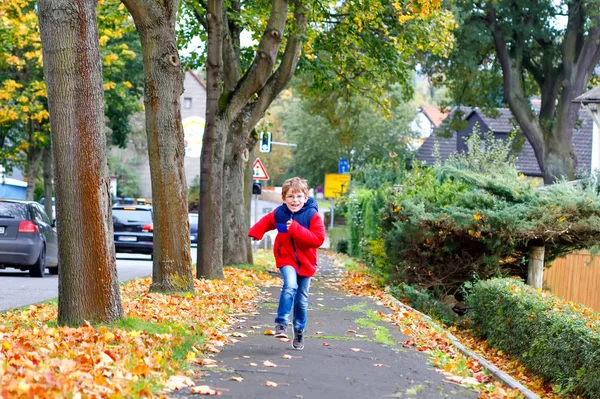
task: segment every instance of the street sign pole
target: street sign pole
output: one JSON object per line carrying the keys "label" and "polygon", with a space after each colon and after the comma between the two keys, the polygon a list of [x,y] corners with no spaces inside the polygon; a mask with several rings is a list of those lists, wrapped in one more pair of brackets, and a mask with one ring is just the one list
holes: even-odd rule
{"label": "street sign pole", "polygon": [[334,226],[334,209],[335,201],[332,197],[331,201],[331,205],[330,220],[330,228],[331,230]]}
{"label": "street sign pole", "polygon": [[[258,220],[258,194],[254,195],[254,222],[255,224]],[[257,240],[253,240],[253,252],[256,252],[258,246],[258,242]]]}

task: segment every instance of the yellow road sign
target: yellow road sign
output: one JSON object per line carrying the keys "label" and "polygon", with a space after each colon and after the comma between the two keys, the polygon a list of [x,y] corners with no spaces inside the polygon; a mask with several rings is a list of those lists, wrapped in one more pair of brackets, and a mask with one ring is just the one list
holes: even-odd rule
{"label": "yellow road sign", "polygon": [[338,198],[342,196],[348,190],[350,182],[350,174],[325,174],[325,180],[324,197],[329,198]]}

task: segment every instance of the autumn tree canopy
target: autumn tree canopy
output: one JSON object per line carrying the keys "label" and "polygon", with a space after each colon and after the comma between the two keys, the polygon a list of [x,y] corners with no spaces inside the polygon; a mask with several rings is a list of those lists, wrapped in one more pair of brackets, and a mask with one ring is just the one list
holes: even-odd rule
{"label": "autumn tree canopy", "polygon": [[[312,74],[305,91],[317,93],[325,100],[353,91],[375,99],[383,106],[390,103],[383,90],[389,83],[404,82],[412,69],[417,55],[427,49],[437,54],[444,54],[451,42],[452,15],[440,9],[438,1],[425,0],[405,3],[386,1],[307,2],[302,0],[288,1],[205,1],[185,0],[181,20],[181,44],[199,36],[204,44],[192,58],[192,62],[206,63],[208,93],[206,130],[204,135],[201,168],[201,218],[208,222],[199,226],[198,275],[220,277],[222,264],[248,262],[248,253],[239,249],[248,248],[246,216],[247,207],[244,201],[250,181],[250,175],[245,175],[249,154],[257,140],[253,131],[271,103],[288,84],[298,65]],[[249,32],[253,41],[248,47],[242,41],[243,31]]]}

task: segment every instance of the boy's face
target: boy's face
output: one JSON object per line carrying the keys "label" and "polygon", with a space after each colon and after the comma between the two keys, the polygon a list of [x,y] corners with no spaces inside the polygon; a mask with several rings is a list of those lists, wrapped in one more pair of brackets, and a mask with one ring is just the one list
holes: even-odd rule
{"label": "boy's face", "polygon": [[294,213],[298,212],[304,205],[308,199],[306,195],[301,191],[295,191],[289,190],[283,198],[283,200],[286,205],[291,212]]}

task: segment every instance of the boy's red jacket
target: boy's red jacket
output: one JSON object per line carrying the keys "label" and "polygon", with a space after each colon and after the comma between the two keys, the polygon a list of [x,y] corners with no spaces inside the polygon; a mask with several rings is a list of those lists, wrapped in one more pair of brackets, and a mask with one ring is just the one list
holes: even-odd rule
{"label": "boy's red jacket", "polygon": [[[277,267],[294,266],[299,275],[309,277],[315,275],[317,264],[317,248],[323,244],[325,237],[325,228],[322,220],[318,213],[317,205],[315,199],[309,198],[301,210],[292,214],[284,203],[272,212],[266,215],[250,228],[248,235],[258,240],[262,239],[265,233],[277,228],[278,232],[274,245],[274,253]],[[290,219],[294,220],[288,230],[286,227],[286,222]]]}

